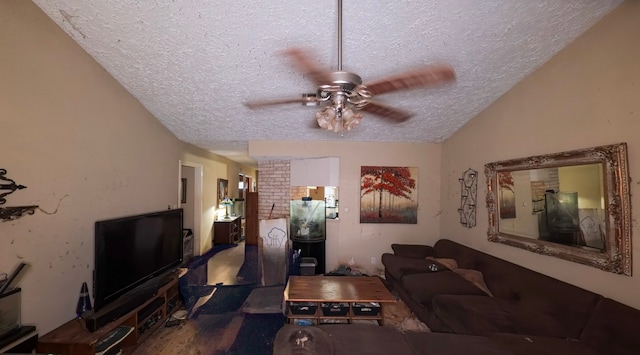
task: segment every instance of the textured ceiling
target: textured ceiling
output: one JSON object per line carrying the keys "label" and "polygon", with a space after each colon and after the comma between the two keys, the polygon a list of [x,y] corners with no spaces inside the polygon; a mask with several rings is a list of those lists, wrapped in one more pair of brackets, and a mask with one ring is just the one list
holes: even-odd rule
{"label": "textured ceiling", "polygon": [[315,86],[278,53],[283,49],[302,46],[312,50],[318,63],[332,70],[338,69],[337,1],[233,1],[153,0],[121,1],[33,0],[36,4],[109,72],[156,117],[180,139],[240,162],[247,162],[247,142],[251,140],[323,140],[441,142],[619,4],[622,0],[503,0],[403,1],[345,0],[343,4],[343,69],[359,74],[365,83],[427,63],[448,62],[456,69],[457,82],[440,87],[400,92],[377,97],[379,101],[416,113],[411,120],[395,125],[367,113],[359,126],[343,136],[312,127],[315,109],[294,104],[250,111],[242,103],[251,100],[290,98],[315,92]]}

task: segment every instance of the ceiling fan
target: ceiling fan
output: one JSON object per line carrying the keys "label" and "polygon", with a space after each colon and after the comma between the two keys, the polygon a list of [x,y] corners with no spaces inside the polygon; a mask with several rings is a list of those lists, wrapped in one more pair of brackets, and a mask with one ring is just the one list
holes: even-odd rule
{"label": "ceiling fan", "polygon": [[300,103],[306,106],[325,106],[316,113],[316,119],[318,127],[337,132],[349,130],[358,125],[362,117],[362,111],[377,115],[394,122],[401,122],[405,121],[414,115],[410,112],[393,107],[374,100],[377,95],[398,91],[435,86],[455,80],[455,72],[449,64],[432,64],[363,84],[361,77],[356,74],[342,70],[342,0],[338,0],[338,66],[337,71],[330,71],[318,66],[304,49],[298,48],[293,48],[283,51],[283,54],[291,59],[296,69],[311,79],[317,86],[317,92],[305,94],[298,98],[294,98],[247,102],[246,106],[252,109],[275,105],[293,103]]}

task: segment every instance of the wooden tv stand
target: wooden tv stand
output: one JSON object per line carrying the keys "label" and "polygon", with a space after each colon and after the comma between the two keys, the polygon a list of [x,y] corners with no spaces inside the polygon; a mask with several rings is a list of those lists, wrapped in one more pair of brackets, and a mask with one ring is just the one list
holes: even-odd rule
{"label": "wooden tv stand", "polygon": [[168,316],[176,309],[180,302],[177,273],[173,273],[169,282],[160,287],[156,295],[120,318],[107,324],[94,332],[89,332],[86,328],[84,321],[79,319],[74,319],[46,334],[38,339],[37,353],[51,353],[65,355],[94,355],[96,343],[116,328],[123,325],[134,327],[133,331],[123,339],[120,344],[123,350],[123,354],[129,354],[153,332],[163,325]]}

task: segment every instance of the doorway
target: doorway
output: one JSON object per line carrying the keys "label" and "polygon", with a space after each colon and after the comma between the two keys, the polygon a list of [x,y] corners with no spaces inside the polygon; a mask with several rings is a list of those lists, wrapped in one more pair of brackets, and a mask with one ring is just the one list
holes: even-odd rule
{"label": "doorway", "polygon": [[193,236],[193,256],[201,255],[201,245],[202,225],[201,221],[202,211],[202,195],[203,173],[203,167],[201,164],[193,163],[181,160],[179,164],[179,183],[178,206],[184,210],[183,229],[191,229]]}

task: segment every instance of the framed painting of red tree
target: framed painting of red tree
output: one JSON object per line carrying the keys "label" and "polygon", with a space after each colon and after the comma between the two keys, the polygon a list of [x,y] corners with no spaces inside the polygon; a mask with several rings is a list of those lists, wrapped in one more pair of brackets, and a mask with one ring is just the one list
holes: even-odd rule
{"label": "framed painting of red tree", "polygon": [[393,167],[371,166],[361,166],[360,195],[360,223],[388,223],[417,224],[418,169],[414,167]]}

